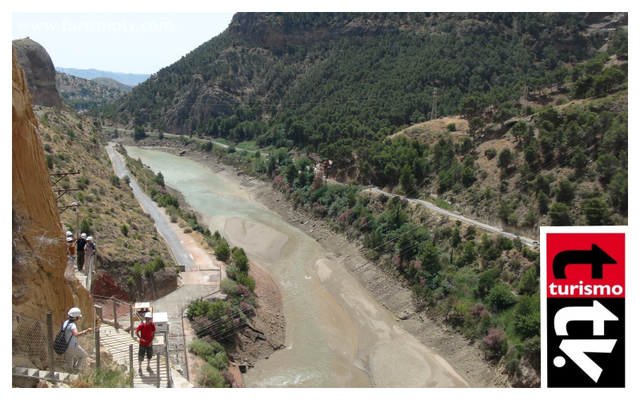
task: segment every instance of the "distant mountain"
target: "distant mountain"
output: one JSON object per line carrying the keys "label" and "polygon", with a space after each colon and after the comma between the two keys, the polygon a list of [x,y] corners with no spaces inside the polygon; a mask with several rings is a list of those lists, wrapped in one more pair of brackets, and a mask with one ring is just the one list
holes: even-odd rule
{"label": "distant mountain", "polygon": [[131,87],[120,83],[110,78],[97,78],[93,80],[89,80],[70,75],[60,72],[56,72],[56,86],[63,98],[65,103],[73,107],[80,112],[89,110],[115,101],[131,91]]}
{"label": "distant mountain", "polygon": [[98,77],[100,78],[96,78],[92,79],[92,81],[100,84],[103,85],[119,89],[123,91],[128,93],[132,90],[132,86],[126,85],[121,83],[114,79],[110,78],[102,77]]}
{"label": "distant mountain", "polygon": [[56,67],[57,71],[89,80],[100,77],[111,78],[119,82],[129,86],[134,86],[147,80],[150,76],[150,74],[137,74],[102,71],[94,69],[87,69],[89,70],[82,69],[68,68]]}

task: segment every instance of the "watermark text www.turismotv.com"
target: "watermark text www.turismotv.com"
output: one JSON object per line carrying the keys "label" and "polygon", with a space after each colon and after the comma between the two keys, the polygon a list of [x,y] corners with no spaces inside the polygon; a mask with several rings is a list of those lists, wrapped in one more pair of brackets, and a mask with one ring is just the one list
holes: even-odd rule
{"label": "watermark text www.turismotv.com", "polygon": [[124,20],[121,22],[99,22],[86,20],[88,21],[71,21],[49,22],[22,22],[18,24],[19,30],[25,32],[34,31],[38,32],[42,31],[49,32],[169,32],[173,30],[173,22],[156,22],[148,21],[140,23],[131,21]]}

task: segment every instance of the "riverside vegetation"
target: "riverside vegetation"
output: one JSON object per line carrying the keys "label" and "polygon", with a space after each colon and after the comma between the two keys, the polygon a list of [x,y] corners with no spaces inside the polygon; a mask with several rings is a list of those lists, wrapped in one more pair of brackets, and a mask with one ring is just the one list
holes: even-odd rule
{"label": "riverside vegetation", "polygon": [[[219,342],[232,339],[234,334],[245,327],[250,317],[255,314],[255,309],[258,305],[254,292],[256,285],[255,281],[249,274],[249,260],[243,249],[236,247],[230,249],[227,241],[216,230],[212,235],[209,229],[203,229],[198,222],[196,214],[184,211],[181,207],[177,198],[168,193],[161,170],[156,175],[139,161],[129,157],[122,146],[118,146],[118,151],[124,155],[127,168],[136,179],[139,185],[159,206],[164,208],[173,223],[179,223],[186,233],[197,232],[202,235],[207,243],[214,251],[218,260],[229,264],[226,268],[227,279],[220,282],[221,291],[227,295],[227,300],[217,300],[213,302],[198,299],[187,306],[187,316],[199,339],[189,343],[189,350],[207,362],[200,370],[196,380],[201,387],[240,387],[228,369],[228,359],[225,349]],[[153,274],[157,268],[164,268],[162,260],[157,259],[143,267],[136,263],[132,269],[133,274]]]}
{"label": "riverside vegetation", "polygon": [[[624,15],[612,22],[619,28],[608,32],[598,28],[602,17],[581,13],[238,13],[226,31],[159,72],[115,104],[103,106],[92,114],[113,124],[135,129],[138,141],[145,139],[147,129],[190,135],[179,138],[183,145],[218,155],[222,161],[273,182],[275,188],[286,193],[294,207],[302,207],[350,237],[361,240],[371,259],[393,267],[413,287],[416,303],[445,318],[470,339],[484,342],[487,358],[503,362],[509,375],[516,380],[524,363],[539,372],[540,321],[539,254],[516,241],[491,236],[435,217],[401,199],[369,194],[357,186],[326,186],[311,172],[317,160],[333,160],[329,177],[364,185],[373,184],[402,195],[430,200],[445,208],[533,236],[541,225],[586,225],[627,224],[628,202],[628,45]],[[438,98],[435,115],[457,116],[436,129],[438,119],[430,119],[436,87]],[[270,157],[245,152],[241,148],[259,148]],[[215,147],[214,140],[231,144],[226,151]]]}

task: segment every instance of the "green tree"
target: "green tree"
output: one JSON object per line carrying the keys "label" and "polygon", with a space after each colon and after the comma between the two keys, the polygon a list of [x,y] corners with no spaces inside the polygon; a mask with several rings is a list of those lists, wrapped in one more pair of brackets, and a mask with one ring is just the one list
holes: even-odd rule
{"label": "green tree", "polygon": [[499,218],[505,223],[507,223],[509,215],[514,211],[512,206],[510,202],[506,201],[502,201],[499,208],[498,213]]}
{"label": "green tree", "polygon": [[516,326],[516,332],[524,339],[531,338],[537,335],[540,335],[540,299],[538,295],[523,295],[518,300],[514,310]]}
{"label": "green tree", "polygon": [[558,190],[556,196],[556,200],[565,204],[570,205],[570,204],[574,197],[575,187],[569,180],[565,178],[560,181],[558,186]]}
{"label": "green tree", "polygon": [[462,238],[461,237],[460,231],[458,227],[456,227],[452,230],[450,238],[451,240],[451,244],[453,248],[457,247],[459,243],[461,243]]}
{"label": "green tree", "polygon": [[510,166],[513,160],[513,155],[509,148],[505,148],[500,152],[498,160],[498,167],[505,170]]}
{"label": "green tree", "polygon": [[298,171],[295,165],[296,164],[289,164],[286,169],[285,172],[285,176],[289,185],[293,186],[293,183],[298,174]]}
{"label": "green tree", "polygon": [[609,206],[605,202],[598,198],[594,198],[586,200],[582,203],[582,209],[587,221],[587,225],[607,225],[609,222]]}
{"label": "green tree", "polygon": [[228,259],[230,255],[230,250],[228,245],[226,241],[221,241],[215,250],[216,256],[217,259],[221,261],[226,262]]}
{"label": "green tree", "polygon": [[347,192],[347,204],[349,208],[353,208],[355,205],[357,201],[355,190],[352,186],[350,186]]}
{"label": "green tree", "polygon": [[80,232],[82,233],[86,233],[87,235],[88,236],[92,234],[93,232],[93,228],[92,230],[91,225],[88,219],[84,218],[83,218],[80,224]]}
{"label": "green tree", "polygon": [[136,142],[143,139],[147,137],[146,133],[143,127],[138,125],[134,129],[134,135],[133,137]]}
{"label": "green tree", "polygon": [[428,241],[420,257],[421,264],[425,270],[433,274],[440,270],[440,258],[438,249],[432,241]]}
{"label": "green tree", "polygon": [[470,187],[476,180],[474,169],[471,167],[465,167],[462,172],[462,182],[465,187]]}
{"label": "green tree", "polygon": [[405,193],[406,194],[410,193],[411,189],[412,189],[416,182],[416,181],[412,172],[412,168],[407,164],[402,167],[400,179],[400,183]]}
{"label": "green tree", "polygon": [[561,203],[554,203],[549,210],[549,215],[551,218],[551,222],[552,226],[571,226],[571,216],[569,207],[565,204]]}
{"label": "green tree", "polygon": [[519,121],[519,122],[515,124],[511,130],[512,135],[520,142],[527,132],[528,128],[526,123],[522,121]]}
{"label": "green tree", "polygon": [[596,162],[596,168],[598,172],[602,175],[601,177],[602,181],[605,185],[608,184],[617,171],[619,162],[617,158],[613,155],[608,153],[599,156]]}
{"label": "green tree", "polygon": [[582,147],[576,147],[572,152],[571,166],[575,169],[578,174],[582,174],[589,163],[589,157],[585,153]]}
{"label": "green tree", "polygon": [[548,196],[540,190],[537,195],[538,208],[541,215],[546,215],[549,210],[549,206],[550,200]]}
{"label": "green tree", "polygon": [[469,122],[469,134],[473,137],[475,137],[478,132],[482,130],[485,126],[485,124],[483,120],[479,117],[473,117]]}
{"label": "green tree", "polygon": [[491,305],[493,307],[497,310],[504,310],[511,307],[517,302],[517,298],[511,291],[510,287],[506,283],[499,281],[489,292],[487,299]]}
{"label": "green tree", "polygon": [[536,268],[533,266],[526,271],[518,284],[518,288],[517,289],[519,294],[522,295],[528,294],[531,295],[539,291],[539,281],[538,276],[536,272]]}

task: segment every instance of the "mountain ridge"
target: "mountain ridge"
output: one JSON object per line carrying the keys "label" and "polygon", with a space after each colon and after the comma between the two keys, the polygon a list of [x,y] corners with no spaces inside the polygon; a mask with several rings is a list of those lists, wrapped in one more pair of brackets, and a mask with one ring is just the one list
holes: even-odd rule
{"label": "mountain ridge", "polygon": [[132,86],[138,85],[148,79],[152,75],[148,74],[139,74],[115,72],[93,69],[81,69],[60,67],[56,67],[56,70],[67,74],[90,80],[100,77],[104,77],[111,78],[125,85]]}

